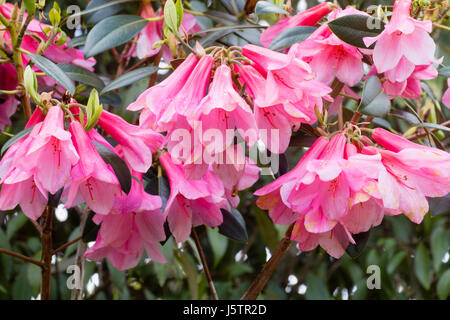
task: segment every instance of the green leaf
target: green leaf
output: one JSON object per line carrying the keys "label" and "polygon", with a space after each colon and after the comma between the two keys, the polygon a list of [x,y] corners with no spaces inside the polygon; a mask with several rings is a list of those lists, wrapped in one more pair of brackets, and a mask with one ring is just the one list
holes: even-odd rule
{"label": "green leaf", "polygon": [[[347,43],[356,47],[363,48],[367,48],[363,41],[363,37],[374,37],[378,35],[383,31],[385,26],[382,21],[374,17],[356,14],[347,15],[331,21],[328,24],[328,25],[334,34],[343,41]],[[373,48],[374,44],[368,48]]]}
{"label": "green leaf", "polygon": [[88,14],[92,14],[93,13],[101,10],[103,12],[108,12],[108,14],[112,14],[111,13],[107,11],[110,7],[116,6],[119,4],[125,4],[129,2],[136,2],[141,0],[111,0],[103,1],[106,3],[99,5],[95,5],[102,1],[97,1],[93,0],[90,9],[88,4],[88,9],[80,12],[75,13],[67,18],[71,19]]}
{"label": "green leaf", "polygon": [[152,66],[148,67],[144,67],[126,73],[110,82],[108,85],[106,85],[100,93],[101,95],[110,91],[129,85],[146,77],[158,71],[158,67]]}
{"label": "green leaf", "polygon": [[[95,24],[108,17],[110,17],[116,14],[130,4],[126,3],[131,1],[122,1],[100,0],[91,0],[86,7],[86,11],[90,10],[94,10],[94,11],[86,15],[85,20],[88,24]],[[102,9],[96,9],[100,7]]]}
{"label": "green leaf", "polygon": [[12,295],[13,299],[18,300],[29,300],[32,295],[32,290],[28,280],[27,272],[27,268],[23,267],[20,271],[13,284]]}
{"label": "green leaf", "polygon": [[437,292],[439,299],[444,300],[446,300],[450,294],[450,269],[444,272],[441,276],[437,284]]}
{"label": "green leaf", "polygon": [[26,136],[32,131],[33,127],[34,126],[32,126],[23,130],[16,134],[8,140],[6,142],[2,147],[1,151],[0,152],[2,156],[10,146],[13,145],[13,144]]}
{"label": "green leaf", "polygon": [[68,63],[62,63],[57,65],[66,73],[69,78],[73,80],[90,86],[97,89],[97,90],[101,91],[105,86],[102,80],[94,73],[90,71],[79,66]]}
{"label": "green leaf", "polygon": [[277,50],[287,48],[292,46],[293,44],[301,42],[308,38],[317,28],[308,26],[299,26],[287,29],[286,29],[279,33],[272,41],[269,47],[272,50]]}
{"label": "green leaf", "polygon": [[131,40],[148,24],[148,21],[138,16],[130,15],[118,15],[116,16],[108,17],[95,25],[89,33],[87,37],[84,50],[85,58],[91,57],[109,49],[119,46]]}
{"label": "green leaf", "polygon": [[76,47],[83,46],[85,44],[87,36],[87,34],[70,39],[72,40],[66,45],[70,48],[74,48]]}
{"label": "green leaf", "polygon": [[97,237],[97,235],[100,229],[100,223],[99,225],[95,224],[93,220],[92,220],[95,214],[94,212],[90,211],[84,227],[82,237],[82,241],[86,243],[93,241],[95,241]]}
{"label": "green leaf", "polygon": [[121,187],[124,192],[128,194],[131,188],[131,174],[125,162],[115,153],[111,150],[105,146],[94,141],[93,142],[96,148],[102,158],[106,163],[111,165],[119,181]]}
{"label": "green leaf", "polygon": [[264,14],[278,13],[279,14],[287,14],[289,13],[278,6],[272,3],[265,1],[258,1],[256,4],[255,10],[255,14],[259,15]]}
{"label": "green leaf", "polygon": [[231,212],[222,208],[221,210],[223,217],[223,223],[219,227],[219,232],[224,235],[232,239],[245,242],[248,240],[248,236],[244,219],[239,211],[233,207],[231,207]]}
{"label": "green leaf", "polygon": [[416,127],[421,127],[435,129],[446,131],[450,132],[450,128],[448,127],[433,123],[418,123],[413,125]]}
{"label": "green leaf", "polygon": [[26,10],[28,14],[34,16],[34,15],[36,11],[36,7],[35,0],[23,0],[23,2],[25,5]]}
{"label": "green leaf", "polygon": [[12,217],[7,223],[7,230],[6,234],[8,241],[12,238],[15,233],[24,226],[27,221],[27,217],[23,214],[22,213],[18,213],[18,214]]}
{"label": "green leaf", "polygon": [[224,255],[225,255],[228,243],[228,239],[225,237],[219,234],[218,230],[211,228],[207,228],[207,235],[214,254],[214,266],[217,266]]}
{"label": "green leaf", "polygon": [[73,83],[69,77],[65,74],[63,70],[54,63],[48,59],[40,55],[34,54],[29,53],[28,55],[35,65],[38,67],[49,76],[62,86],[73,95],[75,91],[75,87]]}
{"label": "green leaf", "polygon": [[367,243],[370,236],[370,230],[368,231],[353,235],[354,241],[355,239],[356,244],[354,244],[350,243],[347,248],[346,251],[352,258],[355,258],[359,256],[365,247]]}
{"label": "green leaf", "polygon": [[364,89],[359,109],[359,113],[360,112],[367,115],[381,118],[385,116],[389,111],[391,107],[390,101],[388,97],[384,91],[381,85],[380,79],[376,76],[370,76],[366,81],[364,85]]}
{"label": "green leaf", "polygon": [[278,232],[275,228],[273,223],[266,213],[261,210],[255,210],[255,216],[258,228],[261,233],[262,238],[265,244],[270,250],[273,254],[277,246],[279,241],[278,236]]}
{"label": "green leaf", "polygon": [[167,0],[165,5],[164,8],[164,22],[171,32],[175,34],[178,34],[178,20],[177,9],[173,1],[174,0]]}
{"label": "green leaf", "polygon": [[184,15],[182,2],[181,0],[177,0],[175,4],[177,16],[177,29],[178,31],[180,27],[183,19],[183,15]]}
{"label": "green leaf", "polygon": [[325,281],[321,278],[317,276],[309,274],[306,278],[306,284],[307,288],[305,296],[307,300],[327,300],[331,299],[331,294],[330,296],[329,290]]}
{"label": "green leaf", "polygon": [[446,66],[448,67],[444,67],[438,70],[439,74],[439,75],[447,78],[450,78],[450,66]]}
{"label": "green leaf", "polygon": [[422,286],[427,290],[429,290],[431,286],[432,276],[432,264],[427,249],[422,242],[417,248],[415,253],[414,264],[414,270],[417,277]]}
{"label": "green leaf", "polygon": [[389,274],[393,274],[398,267],[407,256],[408,253],[405,251],[401,251],[397,253],[396,253],[393,258],[389,261],[387,268],[388,275]]}
{"label": "green leaf", "polygon": [[437,273],[442,262],[444,256],[448,251],[450,247],[450,232],[442,228],[438,228],[432,231],[430,243],[434,269]]}
{"label": "green leaf", "polygon": [[191,256],[185,251],[176,250],[176,257],[179,262],[180,263],[187,278],[188,284],[189,289],[191,294],[191,299],[194,300],[198,299],[198,273],[194,262]]}

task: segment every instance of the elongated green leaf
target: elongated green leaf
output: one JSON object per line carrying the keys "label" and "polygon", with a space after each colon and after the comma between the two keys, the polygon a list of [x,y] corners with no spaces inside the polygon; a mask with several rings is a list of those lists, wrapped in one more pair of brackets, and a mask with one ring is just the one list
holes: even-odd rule
{"label": "elongated green leaf", "polygon": [[272,41],[269,48],[272,50],[277,50],[287,48],[293,45],[293,44],[301,42],[308,38],[317,28],[313,27],[305,26],[298,26],[292,28],[286,29],[277,35]]}
{"label": "elongated green leaf", "polygon": [[265,1],[258,1],[255,8],[255,12],[257,15],[266,14],[276,13],[281,14],[287,14],[289,13],[278,6],[272,3]]}
{"label": "elongated green leaf", "polygon": [[255,216],[258,227],[264,242],[273,254],[277,246],[279,241],[278,236],[278,232],[275,228],[273,223],[266,213],[261,210],[255,210]]}
{"label": "elongated green leaf", "polygon": [[219,227],[219,232],[224,235],[235,240],[247,242],[248,238],[245,221],[242,216],[240,212],[236,209],[232,207],[231,212],[222,208],[221,210],[223,217],[223,223]]}
{"label": "elongated green leaf", "polygon": [[422,286],[427,290],[429,290],[431,285],[432,277],[432,264],[427,250],[425,246],[421,243],[417,248],[415,253],[414,264],[414,270],[417,277]]}
{"label": "elongated green leaf", "polygon": [[89,33],[86,40],[84,51],[85,57],[88,58],[107,50],[123,44],[129,41],[137,35],[148,23],[148,21],[138,16],[130,15],[117,15],[105,19],[95,25]]}
{"label": "elongated green leaf", "polygon": [[167,0],[164,6],[164,21],[165,25],[169,28],[171,32],[176,33],[178,33],[178,26],[177,9],[173,0]]}
{"label": "elongated green leaf", "polygon": [[379,78],[375,76],[371,76],[366,80],[359,110],[361,113],[372,116],[381,118],[385,116],[389,111],[391,107],[390,101],[388,97],[384,91],[381,85]]}
{"label": "elongated green leaf", "polygon": [[98,225],[94,223],[93,218],[95,214],[95,213],[91,211],[86,221],[83,231],[82,237],[82,241],[86,243],[96,240],[98,232],[99,232],[101,224]]}
{"label": "elongated green leaf", "polygon": [[23,0],[23,2],[25,5],[26,10],[28,14],[33,15],[35,14],[36,8],[35,0]]}
{"label": "elongated green leaf", "polygon": [[437,284],[437,292],[439,299],[444,300],[445,300],[449,297],[450,293],[450,269],[444,272],[441,276]]}
{"label": "elongated green leaf", "polygon": [[137,69],[126,73],[112,81],[107,85],[103,89],[100,93],[101,94],[129,85],[137,81],[149,76],[157,71],[159,67],[151,66]]}
{"label": "elongated green leaf", "polygon": [[306,299],[311,300],[327,300],[331,298],[326,282],[321,278],[317,276],[309,274],[306,278],[306,283],[307,287],[306,294]]}
{"label": "elongated green leaf", "polygon": [[29,54],[29,56],[33,63],[37,66],[44,72],[62,86],[73,95],[75,91],[75,87],[73,83],[69,77],[65,74],[63,70],[54,63],[48,59],[42,56],[35,54]]}
{"label": "elongated green leaf", "polygon": [[128,5],[130,5],[132,1],[122,1],[100,0],[91,0],[86,7],[86,11],[89,10],[93,10],[100,7],[103,8],[90,13],[85,16],[85,21],[89,24],[95,24],[108,17],[112,16],[116,14],[123,9]]}
{"label": "elongated green leaf", "polygon": [[[367,48],[363,41],[363,37],[374,37],[378,35],[383,31],[385,26],[383,22],[376,18],[369,16],[355,14],[353,15],[347,15],[331,21],[328,24],[333,33],[343,41],[347,43],[356,47],[363,48]],[[372,46],[369,48],[373,48],[373,44]]]}
{"label": "elongated green leaf", "polygon": [[438,228],[432,232],[430,244],[431,244],[431,250],[434,270],[437,272],[441,266],[443,257],[447,253],[450,248],[450,235],[449,231],[442,228]]}
{"label": "elongated green leaf", "polygon": [[3,155],[6,150],[13,144],[29,134],[32,131],[33,127],[34,126],[32,126],[23,130],[16,134],[7,141],[2,147],[1,151],[1,155]]}
{"label": "elongated green leaf", "polygon": [[387,271],[389,274],[393,274],[398,267],[407,256],[409,254],[405,251],[401,251],[394,255],[394,256],[389,262],[387,267]]}
{"label": "elongated green leaf", "polygon": [[70,48],[74,48],[76,47],[83,46],[85,44],[87,36],[87,34],[80,36],[71,39],[69,43],[66,45]]}
{"label": "elongated green leaf", "polygon": [[71,79],[98,89],[99,91],[103,89],[105,85],[101,79],[94,73],[90,71],[79,66],[68,63],[62,63],[57,65],[67,74],[67,76]]}
{"label": "elongated green leaf", "polygon": [[225,255],[228,243],[228,239],[222,235],[215,229],[211,228],[207,228],[207,233],[208,239],[213,251],[214,255],[214,266],[217,266],[224,255]]}
{"label": "elongated green leaf", "polygon": [[7,225],[7,230],[6,234],[8,241],[13,237],[15,233],[23,227],[27,221],[27,217],[23,214],[19,213],[11,218],[8,222]]}
{"label": "elongated green leaf", "polygon": [[111,165],[120,183],[121,187],[124,192],[128,194],[131,188],[131,174],[125,162],[117,155],[111,150],[105,146],[97,142],[93,142],[97,150],[102,158],[106,163]]}
{"label": "elongated green leaf", "polygon": [[450,78],[450,66],[446,66],[448,67],[444,67],[440,69],[439,70],[439,75],[445,77]]}
{"label": "elongated green leaf", "polygon": [[[107,1],[103,4],[95,6],[91,5],[92,7],[86,10],[79,12],[75,13],[67,18],[71,19],[88,14],[90,14],[102,10],[106,10],[110,7],[116,6],[119,4],[125,4],[129,2],[136,2],[141,0],[109,0],[111,1]],[[91,1],[95,3],[99,3],[95,1]]]}
{"label": "elongated green leaf", "polygon": [[414,124],[414,126],[419,127],[421,127],[435,129],[446,131],[449,131],[450,133],[450,128],[448,127],[437,124],[431,123],[416,123],[418,124]]}

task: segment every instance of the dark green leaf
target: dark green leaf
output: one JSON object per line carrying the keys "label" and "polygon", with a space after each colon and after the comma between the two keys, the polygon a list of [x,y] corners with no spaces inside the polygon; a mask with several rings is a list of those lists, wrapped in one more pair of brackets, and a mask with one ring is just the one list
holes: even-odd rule
{"label": "dark green leaf", "polygon": [[305,296],[306,296],[306,299],[311,300],[327,300],[331,299],[331,294],[330,296],[329,290],[325,281],[321,278],[317,276],[309,274],[306,278],[306,282],[307,288]]}
{"label": "dark green leaf", "polygon": [[118,108],[122,106],[122,100],[119,94],[115,92],[109,92],[105,94],[100,96],[100,102],[103,104],[112,106]]}
{"label": "dark green leaf", "polygon": [[[363,41],[363,37],[374,37],[380,34],[384,29],[384,23],[380,20],[376,18],[369,16],[355,14],[351,15],[346,15],[334,20],[330,21],[328,24],[333,33],[343,41],[347,43],[356,47],[363,48],[367,48]],[[373,49],[373,46],[369,47]]]}
{"label": "dark green leaf", "polygon": [[414,265],[414,270],[417,277],[419,281],[426,290],[430,289],[432,278],[432,264],[427,250],[424,244],[420,243],[415,252]]}
{"label": "dark green leaf", "polygon": [[281,14],[287,14],[289,13],[278,6],[272,3],[265,1],[258,1],[255,8],[255,12],[257,15],[266,14],[276,13]]}
{"label": "dark green leaf", "polygon": [[439,271],[439,268],[442,263],[442,260],[445,254],[449,251],[450,247],[450,236],[449,231],[442,228],[438,228],[432,231],[430,242],[434,271]]}
{"label": "dark green leaf", "polygon": [[83,232],[82,237],[82,241],[86,243],[93,241],[95,241],[97,237],[97,235],[100,229],[100,223],[99,225],[95,224],[93,220],[92,220],[95,214],[95,213],[91,211],[86,221]]}
{"label": "dark green leaf", "polygon": [[102,80],[94,73],[90,71],[79,66],[68,63],[57,64],[67,75],[71,79],[98,89],[99,91],[104,88],[104,84]]}
{"label": "dark green leaf", "polygon": [[65,74],[63,70],[54,63],[48,59],[42,56],[35,54],[28,54],[28,55],[35,65],[38,67],[49,76],[62,86],[73,95],[75,91],[75,87],[73,83],[69,77]]}
{"label": "dark green leaf", "polygon": [[125,4],[129,2],[134,2],[139,1],[141,0],[105,0],[103,4],[99,4],[99,3],[103,1],[91,1],[95,4],[90,6],[92,7],[88,9],[74,14],[67,18],[72,19],[81,16],[94,13],[101,10],[103,12],[108,12],[109,15],[112,12],[107,10],[110,9],[108,8],[115,7],[120,4]]}
{"label": "dark green leaf", "polygon": [[440,69],[439,70],[439,75],[447,78],[450,78],[450,66],[446,66],[448,67],[444,67]]}
{"label": "dark green leaf", "polygon": [[158,67],[153,66],[149,66],[151,67],[146,67],[137,69],[126,73],[110,82],[108,85],[106,85],[100,93],[101,95],[108,92],[116,89],[122,87],[129,85],[150,75],[158,71]]}
{"label": "dark green leaf", "polygon": [[128,194],[131,188],[131,174],[125,162],[116,154],[111,150],[105,146],[101,144],[94,141],[94,145],[102,158],[106,163],[111,165],[120,183],[120,185],[123,191]]}
{"label": "dark green leaf", "polygon": [[439,299],[444,300],[446,300],[450,294],[450,269],[444,272],[441,276],[437,284],[437,292]]}
{"label": "dark green leaf", "polygon": [[158,177],[151,167],[143,176],[144,180],[148,183],[145,188],[146,192],[153,195],[159,195],[162,201],[162,205],[161,210],[164,212],[165,207],[170,195],[170,184],[166,177],[162,175]]}
{"label": "dark green leaf", "polygon": [[236,209],[231,206],[231,212],[222,208],[221,210],[223,217],[223,223],[219,227],[219,232],[224,235],[235,240],[241,241],[245,242],[248,241],[248,236],[245,221],[240,212]]}
{"label": "dark green leaf", "polygon": [[450,128],[448,127],[437,124],[431,123],[418,123],[413,126],[419,127],[428,128],[429,128],[441,130],[445,131],[449,131],[450,133]]}
{"label": "dark green leaf", "polygon": [[86,11],[93,10],[91,13],[87,14],[85,20],[86,18],[87,23],[91,24],[95,24],[106,18],[114,15],[120,11],[128,5],[127,2],[133,2],[131,1],[122,1],[100,0],[91,0],[86,7]]}
{"label": "dark green leaf", "polygon": [[293,45],[293,44],[301,42],[308,38],[317,28],[308,26],[299,26],[287,29],[286,29],[277,35],[272,41],[269,48],[272,50],[277,50],[287,48]]}
{"label": "dark green leaf", "polygon": [[23,227],[27,221],[27,217],[23,214],[22,213],[18,213],[18,214],[12,217],[7,223],[7,227],[6,236],[8,241],[13,237],[15,233]]}
{"label": "dark green leaf", "polygon": [[16,134],[8,140],[6,142],[2,147],[1,151],[1,155],[3,155],[10,146],[13,145],[13,144],[26,136],[32,131],[33,127],[34,126],[32,126],[23,130]]}
{"label": "dark green leaf", "polygon": [[207,233],[208,239],[214,254],[214,266],[217,266],[220,261],[223,257],[225,255],[228,243],[228,239],[221,235],[219,233],[216,229],[211,228],[207,228]]}
{"label": "dark green leaf", "polygon": [[123,44],[131,40],[148,24],[148,21],[138,16],[130,15],[118,15],[116,16],[108,17],[95,25],[89,33],[86,40],[84,51],[85,57],[88,58],[107,50]]}
{"label": "dark green leaf", "polygon": [[70,48],[74,48],[76,47],[83,46],[85,43],[87,38],[87,34],[86,34],[74,38],[70,40],[70,42],[66,45]]}
{"label": "dark green leaf", "polygon": [[368,231],[353,235],[353,239],[355,240],[356,244],[354,244],[350,243],[347,248],[346,251],[352,258],[355,258],[359,256],[365,247],[370,236],[370,230]]}
{"label": "dark green leaf", "polygon": [[377,117],[384,117],[389,111],[391,107],[390,101],[388,97],[382,88],[381,83],[378,77],[374,76],[370,76],[365,83],[359,111],[360,112],[367,115]]}
{"label": "dark green leaf", "polygon": [[273,254],[277,246],[279,241],[278,236],[278,232],[275,228],[273,223],[266,213],[261,210],[255,210],[255,216],[257,224],[263,240],[266,245],[270,250]]}

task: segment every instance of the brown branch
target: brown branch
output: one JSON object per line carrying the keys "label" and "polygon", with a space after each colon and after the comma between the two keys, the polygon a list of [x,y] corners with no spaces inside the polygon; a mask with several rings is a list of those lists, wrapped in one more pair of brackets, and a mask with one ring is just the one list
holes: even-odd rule
{"label": "brown branch", "polygon": [[41,276],[41,289],[40,293],[41,297],[41,300],[50,300],[51,276],[51,262],[53,253],[52,244],[52,226],[54,210],[51,206],[47,206],[42,217],[42,234],[41,238],[42,252],[42,257],[41,261],[42,265]]}
{"label": "brown branch", "polygon": [[63,250],[69,246],[79,241],[79,239],[80,241],[82,237],[80,234],[80,236],[64,244],[58,248],[54,250],[53,250],[52,254],[55,254]]}
{"label": "brown branch", "polygon": [[[405,137],[409,140],[415,140],[424,137],[428,135],[428,132],[426,131],[422,131],[424,132],[417,133],[407,137]],[[448,127],[450,126],[450,125],[450,120],[445,122],[439,125],[443,126]],[[435,132],[439,130],[439,129],[434,128],[429,131],[434,132]]]}
{"label": "brown branch", "polygon": [[191,235],[196,245],[205,273],[211,292],[212,295],[214,300],[219,300],[209,269],[206,260],[204,252],[201,246],[200,241],[196,232],[195,231],[194,227],[193,226]]}
{"label": "brown branch", "polygon": [[0,249],[0,253],[2,253],[15,257],[34,264],[38,266],[42,266],[42,262],[38,261],[26,256],[1,248]]}
{"label": "brown branch", "polygon": [[294,224],[291,224],[285,233],[283,237],[279,243],[272,256],[267,262],[259,274],[255,279],[241,299],[242,300],[256,300],[261,291],[262,291],[283,257],[289,248],[292,242],[290,238],[291,234]]}
{"label": "brown branch", "polygon": [[[71,295],[71,300],[82,300],[83,296],[83,289],[85,269],[85,261],[84,254],[87,249],[87,244],[82,241],[78,242],[77,250],[75,258],[75,263],[80,270],[80,278],[81,288],[73,288]],[[76,210],[80,217],[80,233],[83,234],[86,222],[88,216],[87,212],[83,211],[76,207]]]}

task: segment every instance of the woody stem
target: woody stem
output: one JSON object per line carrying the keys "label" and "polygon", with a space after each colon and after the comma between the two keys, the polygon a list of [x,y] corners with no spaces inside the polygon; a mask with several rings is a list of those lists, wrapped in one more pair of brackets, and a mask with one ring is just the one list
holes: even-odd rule
{"label": "woody stem", "polygon": [[40,289],[41,300],[50,300],[51,271],[51,262],[53,253],[52,244],[52,225],[54,210],[54,208],[50,206],[47,206],[43,214],[42,219],[42,230],[41,243],[42,247],[41,270],[41,291]]}

